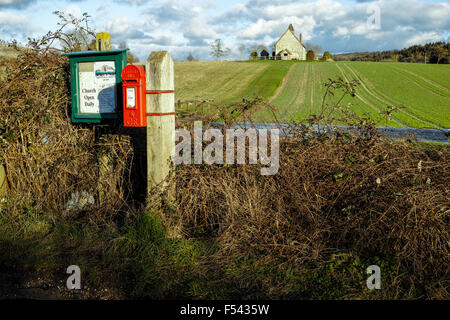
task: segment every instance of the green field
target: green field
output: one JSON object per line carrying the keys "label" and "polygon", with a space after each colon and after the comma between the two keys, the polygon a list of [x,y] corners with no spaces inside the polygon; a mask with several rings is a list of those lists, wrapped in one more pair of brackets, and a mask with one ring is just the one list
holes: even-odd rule
{"label": "green field", "polygon": [[[358,62],[328,62],[324,63],[312,62],[271,61],[259,62],[181,62],[175,64],[175,77],[176,99],[183,101],[208,99],[214,100],[214,104],[227,103],[257,96],[268,100],[279,109],[279,118],[283,120],[301,120],[319,112],[325,90],[324,84],[329,78],[334,79],[341,78],[348,81],[358,79],[360,83],[357,88],[356,97],[346,97],[341,104],[346,105],[351,102],[351,107],[358,115],[368,115],[380,126],[450,128],[450,65],[431,65],[396,63]],[[390,121],[382,114],[390,106],[403,107],[394,113]],[[261,111],[259,115],[261,119],[268,120],[268,112]]]}
{"label": "green field", "polygon": [[225,61],[223,62],[179,62],[175,64],[175,74],[176,100],[187,101],[211,99],[218,103],[225,103],[240,100],[245,97],[259,96],[268,99],[272,96],[281,83],[292,64],[290,63],[273,64],[269,63],[256,63],[234,62]]}

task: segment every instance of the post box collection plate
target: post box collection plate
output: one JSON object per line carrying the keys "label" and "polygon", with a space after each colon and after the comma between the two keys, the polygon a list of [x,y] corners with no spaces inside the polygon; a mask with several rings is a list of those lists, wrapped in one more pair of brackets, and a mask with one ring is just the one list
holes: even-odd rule
{"label": "post box collection plate", "polygon": [[100,123],[107,119],[117,119],[122,94],[121,85],[122,81],[121,76],[122,69],[126,66],[126,51],[129,49],[117,49],[119,50],[75,52],[64,54],[69,57],[71,81],[72,122],[77,123]]}

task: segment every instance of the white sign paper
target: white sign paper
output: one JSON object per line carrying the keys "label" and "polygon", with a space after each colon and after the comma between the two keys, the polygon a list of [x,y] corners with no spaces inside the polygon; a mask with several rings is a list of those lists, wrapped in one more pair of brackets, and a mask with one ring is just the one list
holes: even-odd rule
{"label": "white sign paper", "polygon": [[79,72],[80,112],[83,113],[114,113],[116,108],[116,74],[114,61],[100,61],[94,63],[94,72]]}

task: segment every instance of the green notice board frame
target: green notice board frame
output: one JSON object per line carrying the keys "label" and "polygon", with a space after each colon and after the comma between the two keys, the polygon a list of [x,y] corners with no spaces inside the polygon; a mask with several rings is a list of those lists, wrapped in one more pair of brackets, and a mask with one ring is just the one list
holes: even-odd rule
{"label": "green notice board frame", "polygon": [[[72,52],[64,55],[69,57],[70,67],[71,91],[71,119],[73,123],[101,123],[108,119],[117,119],[119,110],[122,103],[121,76],[122,69],[126,66],[126,51],[130,49],[116,49],[108,51],[94,51]],[[110,99],[115,98],[114,104],[116,109],[103,111],[98,107],[98,111],[89,111],[83,110],[83,106],[79,103],[82,98],[86,105],[90,104],[95,105],[91,100],[99,99],[99,94],[98,90],[93,89],[94,95],[88,96],[82,94],[80,87],[80,69],[90,69],[92,64],[92,72],[82,72],[86,74],[92,73],[93,80],[99,75],[105,74],[110,79],[105,79],[110,82],[114,82],[113,72],[115,72],[115,77],[114,96],[111,96],[111,91],[107,89]],[[114,70],[108,73],[106,69],[104,73],[102,72],[94,71],[94,66],[96,62],[98,63],[105,62],[107,67],[112,65],[114,61]],[[86,103],[84,99],[88,99]]]}

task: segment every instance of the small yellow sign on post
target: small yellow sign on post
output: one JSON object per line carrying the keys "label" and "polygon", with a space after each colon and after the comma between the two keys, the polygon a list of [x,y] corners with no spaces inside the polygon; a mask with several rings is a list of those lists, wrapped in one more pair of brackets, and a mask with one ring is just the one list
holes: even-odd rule
{"label": "small yellow sign on post", "polygon": [[100,32],[102,33],[97,33],[96,38],[96,47],[97,51],[106,51],[111,50],[111,44],[110,33],[104,32]]}

